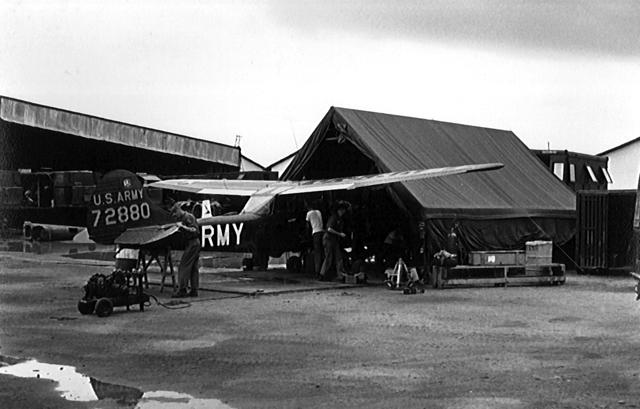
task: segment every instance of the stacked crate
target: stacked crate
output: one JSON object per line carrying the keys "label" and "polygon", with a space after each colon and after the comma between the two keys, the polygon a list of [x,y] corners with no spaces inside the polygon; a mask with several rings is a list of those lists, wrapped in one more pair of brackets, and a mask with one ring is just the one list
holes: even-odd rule
{"label": "stacked crate", "polygon": [[95,177],[93,172],[89,171],[77,171],[72,173],[71,179],[72,185],[72,205],[79,206],[85,205],[90,199],[92,193],[95,188]]}
{"label": "stacked crate", "polygon": [[541,270],[541,266],[547,266],[552,264],[552,253],[553,243],[550,241],[529,241],[525,243],[525,270],[527,275],[537,275]]}
{"label": "stacked crate", "polygon": [[75,206],[83,206],[89,201],[91,193],[95,187],[95,181],[93,172],[89,171],[63,171],[53,173],[54,189],[54,202],[56,207]]}
{"label": "stacked crate", "polygon": [[16,171],[4,170],[0,170],[0,206],[17,206],[21,205],[23,198],[23,189],[20,183],[20,174]]}
{"label": "stacked crate", "polygon": [[65,207],[70,205],[72,196],[72,187],[70,179],[70,172],[57,172],[53,173],[52,177],[53,181],[53,189],[54,207]]}

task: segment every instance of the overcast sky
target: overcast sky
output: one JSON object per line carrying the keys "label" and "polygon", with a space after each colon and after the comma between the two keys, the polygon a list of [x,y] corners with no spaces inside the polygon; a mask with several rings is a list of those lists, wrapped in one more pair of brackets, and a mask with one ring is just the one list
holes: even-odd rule
{"label": "overcast sky", "polygon": [[143,1],[63,1],[59,0],[25,1],[1,0],[0,13],[0,94],[10,97],[229,144],[240,134],[243,153],[265,166],[300,148],[331,105],[512,130],[531,148],[565,149],[594,154],[640,136],[640,0],[620,0],[383,0]]}

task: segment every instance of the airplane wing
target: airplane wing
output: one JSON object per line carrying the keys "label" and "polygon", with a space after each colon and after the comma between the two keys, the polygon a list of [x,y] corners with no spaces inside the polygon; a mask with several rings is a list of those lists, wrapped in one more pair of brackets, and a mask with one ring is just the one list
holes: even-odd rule
{"label": "airplane wing", "polygon": [[364,187],[399,182],[498,169],[502,168],[504,165],[500,163],[489,163],[417,170],[402,171],[360,176],[330,179],[297,181],[270,181],[210,179],[182,179],[166,180],[149,184],[153,187],[207,195],[221,194],[226,195],[251,196],[245,207],[240,213],[256,213],[263,212],[275,196],[345,189],[349,190]]}
{"label": "airplane wing", "polygon": [[191,193],[207,195],[222,195],[251,196],[260,190],[281,183],[280,181],[244,180],[210,179],[172,179],[149,184],[149,186],[158,188],[181,191]]}
{"label": "airplane wing", "polygon": [[393,172],[378,174],[333,179],[304,181],[296,182],[296,184],[285,191],[278,193],[283,195],[345,189],[349,190],[363,187],[428,178],[439,177],[458,174],[499,169],[504,165],[500,163],[492,163],[490,164],[468,165],[460,166]]}
{"label": "airplane wing", "polygon": [[437,177],[488,170],[498,169],[504,166],[500,163],[468,165],[418,170],[403,171],[343,178],[297,181],[270,181],[248,180],[204,179],[173,179],[152,183],[148,186],[159,188],[182,191],[192,193],[210,195],[265,196],[282,195],[345,189],[349,190],[362,187],[420,179]]}

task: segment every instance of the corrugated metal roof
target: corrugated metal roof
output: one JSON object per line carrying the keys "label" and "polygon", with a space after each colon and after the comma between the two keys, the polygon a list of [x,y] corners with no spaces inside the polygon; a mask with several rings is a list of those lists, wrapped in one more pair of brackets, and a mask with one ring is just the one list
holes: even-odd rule
{"label": "corrugated metal roof", "polygon": [[139,148],[238,167],[240,166],[240,148],[218,143],[133,125],[74,112],[41,105],[6,97],[0,95],[0,118],[6,121],[28,126],[79,136],[85,138],[104,141]]}

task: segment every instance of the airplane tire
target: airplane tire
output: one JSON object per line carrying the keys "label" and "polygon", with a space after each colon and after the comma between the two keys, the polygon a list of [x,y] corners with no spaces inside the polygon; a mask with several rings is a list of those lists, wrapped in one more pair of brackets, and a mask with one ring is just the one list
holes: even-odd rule
{"label": "airplane tire", "polygon": [[254,266],[254,262],[253,258],[247,257],[242,259],[242,266],[244,271],[252,271]]}
{"label": "airplane tire", "polygon": [[268,263],[269,257],[267,253],[263,251],[261,251],[253,253],[253,267],[260,271],[266,271],[268,267]]}
{"label": "airplane tire", "polygon": [[298,274],[300,273],[302,269],[302,265],[300,257],[296,256],[292,256],[287,259],[286,266],[286,268],[289,273],[293,273]]}
{"label": "airplane tire", "polygon": [[113,311],[113,305],[112,301],[108,298],[102,298],[97,301],[95,308],[96,315],[100,317],[108,317]]}

